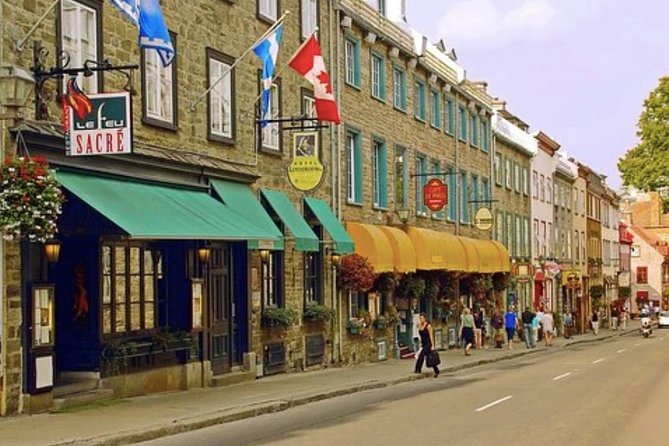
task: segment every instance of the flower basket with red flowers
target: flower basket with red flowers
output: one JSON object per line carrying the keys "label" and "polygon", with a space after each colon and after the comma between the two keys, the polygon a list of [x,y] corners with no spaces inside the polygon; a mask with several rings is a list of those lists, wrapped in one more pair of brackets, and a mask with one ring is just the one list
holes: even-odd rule
{"label": "flower basket with red flowers", "polygon": [[356,254],[350,254],[342,257],[339,268],[339,274],[340,286],[345,289],[356,292],[363,292],[367,291],[373,287],[376,279],[376,275],[371,264],[366,258]]}
{"label": "flower basket with red flowers", "polygon": [[5,239],[11,240],[22,237],[31,242],[44,242],[52,238],[57,231],[56,221],[61,211],[64,197],[53,172],[49,170],[46,160],[42,157],[21,157],[7,158],[0,168],[0,229]]}

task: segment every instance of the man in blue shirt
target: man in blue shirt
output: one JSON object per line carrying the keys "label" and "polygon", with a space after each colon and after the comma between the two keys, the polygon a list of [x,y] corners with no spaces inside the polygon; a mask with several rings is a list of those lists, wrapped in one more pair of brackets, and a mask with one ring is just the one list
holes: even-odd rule
{"label": "man in blue shirt", "polygon": [[511,306],[506,314],[505,312],[504,321],[505,319],[505,328],[507,336],[508,349],[513,349],[513,339],[516,331],[517,323],[517,315],[513,312],[513,308]]}

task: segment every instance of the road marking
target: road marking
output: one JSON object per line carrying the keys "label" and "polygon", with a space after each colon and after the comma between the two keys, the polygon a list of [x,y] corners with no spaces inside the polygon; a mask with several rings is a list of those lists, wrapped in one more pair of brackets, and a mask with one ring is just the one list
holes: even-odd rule
{"label": "road marking", "polygon": [[621,349],[616,352],[618,353],[622,353],[626,351],[626,349]]}
{"label": "road marking", "polygon": [[604,358],[599,358],[601,359],[598,359],[592,362],[592,364],[596,364],[601,362],[604,361]]}
{"label": "road marking", "polygon": [[556,381],[566,377],[572,374],[572,372],[568,372],[561,375],[554,377],[553,380]]}
{"label": "road marking", "polygon": [[634,344],[634,347],[638,347],[642,344]]}
{"label": "road marking", "polygon": [[512,396],[510,395],[483,406],[476,409],[475,412],[481,412],[486,410],[496,405],[508,400],[512,398]]}

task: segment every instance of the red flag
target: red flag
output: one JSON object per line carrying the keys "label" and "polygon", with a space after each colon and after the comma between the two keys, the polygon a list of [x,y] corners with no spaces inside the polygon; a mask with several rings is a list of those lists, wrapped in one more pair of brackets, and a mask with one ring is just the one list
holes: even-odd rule
{"label": "red flag", "polygon": [[319,120],[332,122],[336,124],[340,124],[340,118],[337,105],[334,97],[330,78],[326,70],[320,47],[314,35],[313,35],[303,43],[287,64],[313,84],[316,107],[316,113]]}

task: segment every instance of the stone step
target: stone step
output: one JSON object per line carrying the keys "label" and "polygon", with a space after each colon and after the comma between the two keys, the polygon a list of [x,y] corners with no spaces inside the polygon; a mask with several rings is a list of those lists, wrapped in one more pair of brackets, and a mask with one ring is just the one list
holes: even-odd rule
{"label": "stone step", "polygon": [[54,398],[52,409],[53,411],[89,404],[100,401],[113,399],[113,389],[96,389],[70,394],[60,398]]}
{"label": "stone step", "polygon": [[96,379],[87,379],[69,380],[60,380],[56,381],[53,391],[54,398],[59,398],[68,395],[98,389],[100,380]]}
{"label": "stone step", "polygon": [[256,379],[256,373],[253,371],[238,371],[240,372],[235,372],[213,376],[212,379],[212,387],[218,387],[225,386],[247,382],[252,381]]}

